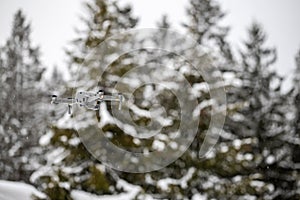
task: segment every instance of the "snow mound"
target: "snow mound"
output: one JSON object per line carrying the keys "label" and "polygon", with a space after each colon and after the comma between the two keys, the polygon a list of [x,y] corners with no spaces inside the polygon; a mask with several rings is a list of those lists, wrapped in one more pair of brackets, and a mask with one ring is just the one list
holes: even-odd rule
{"label": "snow mound", "polygon": [[140,193],[141,189],[139,186],[133,185],[130,184],[123,180],[119,180],[117,184],[117,187],[122,188],[125,192],[120,194],[114,195],[102,195],[100,196],[83,191],[77,190],[73,190],[71,193],[71,197],[75,200],[131,200],[136,198],[139,193]]}
{"label": "snow mound", "polygon": [[0,200],[16,200],[20,199],[25,200],[33,200],[33,196],[36,196],[40,198],[46,198],[46,195],[40,192],[35,188],[31,185],[19,182],[15,182],[0,180]]}

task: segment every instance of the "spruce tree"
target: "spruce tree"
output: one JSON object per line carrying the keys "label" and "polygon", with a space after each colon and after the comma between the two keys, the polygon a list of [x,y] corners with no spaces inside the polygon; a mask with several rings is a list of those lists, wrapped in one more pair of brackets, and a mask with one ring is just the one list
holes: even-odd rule
{"label": "spruce tree", "polygon": [[225,14],[222,10],[219,4],[214,0],[190,0],[188,6],[186,10],[188,21],[182,24],[183,26],[192,37],[201,45],[208,46],[212,52],[219,52],[214,56],[222,61],[224,66],[218,66],[223,68],[227,67],[231,67],[234,63],[234,59],[231,47],[226,38],[230,29],[229,27],[220,25],[221,20],[224,18]]}
{"label": "spruce tree", "polygon": [[[293,191],[295,190],[295,177],[288,179],[285,177],[292,176],[293,169],[285,163],[291,163],[291,139],[293,136],[289,123],[285,116],[292,111],[288,105],[288,96],[281,94],[282,78],[271,69],[272,64],[276,62],[276,52],[275,48],[266,47],[266,35],[259,24],[253,23],[248,32],[248,39],[244,44],[245,49],[241,51],[242,63],[242,70],[238,77],[242,82],[242,85],[238,91],[239,101],[241,101],[243,106],[235,113],[237,121],[240,127],[236,133],[241,138],[250,138],[255,142],[251,144],[252,149],[249,153],[253,154],[253,160],[257,169],[247,170],[243,172],[249,175],[255,173],[260,174],[260,179],[266,185],[270,184],[274,186],[274,193],[265,193],[261,194],[263,198],[271,197],[274,198],[289,198],[294,197]],[[291,193],[281,192],[285,190]]]}
{"label": "spruce tree", "polygon": [[296,134],[300,134],[300,100],[300,84],[299,86],[300,80],[300,49],[299,52],[298,52],[295,60],[296,62],[296,71],[295,71],[293,83],[294,83],[295,95],[294,104],[296,107],[295,126],[295,130]]}
{"label": "spruce tree", "polygon": [[293,128],[296,140],[295,138],[294,140],[295,144],[293,148],[293,161],[296,167],[300,162],[299,155],[300,157],[300,143],[299,145],[300,139],[299,141],[300,135],[300,88],[299,84],[300,80],[300,51],[299,51],[296,56],[296,60],[295,58],[296,64],[296,69],[294,74],[293,83],[292,99],[294,108],[294,113]]}
{"label": "spruce tree", "polygon": [[[49,139],[49,143],[45,144],[45,149],[47,149],[45,165],[31,176],[31,182],[36,185],[52,199],[71,199],[71,190],[80,190],[96,194],[113,194],[122,192],[124,190],[117,185],[117,181],[113,173],[91,155],[80,141],[79,137],[74,126],[70,123],[64,123],[71,120],[75,123],[85,123],[91,115],[74,113],[74,118],[68,114],[64,107],[59,105],[53,108],[54,118],[52,122],[52,127],[45,137]],[[99,70],[105,66],[91,64],[81,65],[84,63],[90,63],[94,61],[89,60],[89,55],[106,39],[113,35],[134,27],[138,20],[132,16],[132,10],[130,6],[120,6],[117,1],[98,0],[94,0],[83,5],[86,11],[86,16],[83,20],[84,26],[83,30],[78,30],[79,36],[71,43],[66,52],[69,58],[68,68],[72,78],[64,85],[65,89],[56,91],[62,96],[68,96],[72,95],[74,91],[83,90],[95,91],[98,87],[99,83]],[[57,76],[54,70],[53,79]],[[100,84],[105,88],[105,82]],[[97,112],[92,112],[94,117]],[[57,112],[60,117],[57,119]],[[63,116],[59,115],[64,112]],[[58,160],[54,159],[58,156]]]}
{"label": "spruce tree", "polygon": [[29,176],[33,169],[32,166],[36,165],[36,153],[38,153],[38,139],[41,132],[42,125],[40,120],[41,118],[37,111],[39,107],[42,95],[40,91],[41,87],[41,81],[44,70],[39,59],[39,49],[32,45],[30,37],[31,28],[25,18],[24,14],[19,10],[14,16],[14,20],[12,26],[12,32],[4,47],[1,48],[1,60],[0,64],[1,78],[1,121],[1,127],[2,131],[1,138],[1,153],[0,160],[2,172],[0,177],[3,179],[28,181]]}

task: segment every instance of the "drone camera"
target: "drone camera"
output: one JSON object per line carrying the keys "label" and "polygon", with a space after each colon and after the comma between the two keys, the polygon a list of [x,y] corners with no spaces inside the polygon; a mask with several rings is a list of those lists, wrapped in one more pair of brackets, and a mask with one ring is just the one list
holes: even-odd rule
{"label": "drone camera", "polygon": [[97,96],[98,94],[101,98],[104,94],[104,90],[100,90],[97,92]]}
{"label": "drone camera", "polygon": [[56,103],[57,97],[57,95],[52,95],[52,99],[51,102],[52,104]]}

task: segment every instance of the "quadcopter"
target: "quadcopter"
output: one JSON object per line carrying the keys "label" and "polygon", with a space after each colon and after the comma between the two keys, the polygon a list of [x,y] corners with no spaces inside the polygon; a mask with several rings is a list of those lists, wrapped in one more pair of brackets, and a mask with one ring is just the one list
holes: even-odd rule
{"label": "quadcopter", "polygon": [[114,102],[118,102],[119,104],[118,109],[121,110],[122,106],[123,99],[123,95],[119,92],[116,96],[112,95],[106,95],[103,90],[99,90],[98,92],[94,92],[82,91],[76,93],[75,98],[59,98],[55,95],[52,95],[51,105],[52,104],[59,104],[63,103],[64,104],[68,104],[68,113],[71,114],[72,106],[74,104],[76,104],[82,107],[83,106],[91,110],[99,110],[100,112],[100,103],[103,102],[107,101]]}

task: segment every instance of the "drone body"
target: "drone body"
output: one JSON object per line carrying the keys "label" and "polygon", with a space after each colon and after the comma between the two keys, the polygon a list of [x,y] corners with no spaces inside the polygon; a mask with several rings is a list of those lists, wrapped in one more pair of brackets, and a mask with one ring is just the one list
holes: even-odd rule
{"label": "drone body", "polygon": [[91,110],[100,110],[100,103],[103,102],[107,101],[114,102],[118,102],[119,104],[119,110],[121,109],[123,100],[123,95],[119,93],[117,96],[109,95],[105,95],[103,90],[99,90],[98,92],[94,92],[82,91],[76,93],[75,98],[59,98],[55,95],[52,95],[52,99],[51,103],[54,104],[58,104],[62,103],[64,104],[68,104],[68,113],[71,114],[72,106],[72,105],[77,104],[80,106],[83,106]]}

